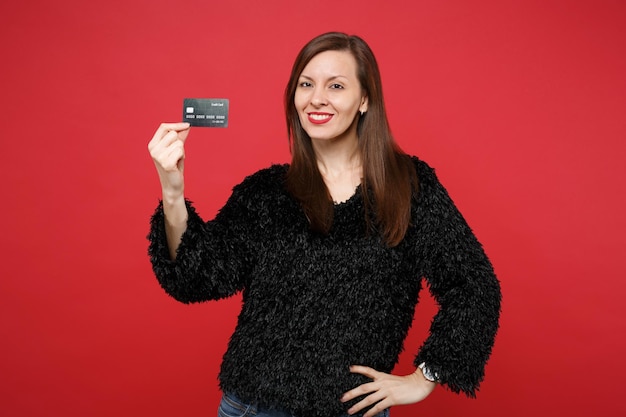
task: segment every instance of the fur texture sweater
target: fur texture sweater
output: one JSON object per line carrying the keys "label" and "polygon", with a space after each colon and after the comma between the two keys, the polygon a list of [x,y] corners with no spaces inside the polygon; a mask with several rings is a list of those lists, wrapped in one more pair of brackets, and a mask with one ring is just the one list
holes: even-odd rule
{"label": "fur texture sweater", "polygon": [[403,241],[396,247],[387,247],[380,238],[366,231],[362,193],[359,187],[349,201],[335,205],[334,223],[328,236],[310,232],[306,216],[283,186],[287,165],[275,165],[251,175],[233,189],[231,197],[212,221],[204,222],[188,201],[189,220],[174,262],[169,259],[162,206],[158,207],[151,221],[149,253],[155,274],[165,291],[183,303],[220,299],[242,291],[243,303],[237,326],[224,356],[219,377],[221,388],[248,402],[284,409],[302,417],[327,417],[343,413],[353,402],[344,405],[338,400],[343,393],[367,381],[365,377],[349,373],[349,365],[365,365],[384,372],[391,372],[397,361],[412,320],[424,279],[440,307],[430,326],[430,334],[416,356],[415,365],[424,362],[450,390],[473,396],[483,378],[486,361],[490,355],[498,325],[501,295],[499,283],[480,244],[429,166],[414,157],[420,186],[412,207],[412,223]]}

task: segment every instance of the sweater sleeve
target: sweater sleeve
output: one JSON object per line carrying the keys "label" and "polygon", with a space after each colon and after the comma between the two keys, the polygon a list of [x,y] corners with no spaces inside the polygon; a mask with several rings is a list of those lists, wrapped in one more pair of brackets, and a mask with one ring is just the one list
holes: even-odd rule
{"label": "sweater sleeve", "polygon": [[151,219],[148,252],[154,272],[160,284],[168,294],[177,300],[186,303],[198,302],[227,297],[243,289],[251,269],[253,254],[251,232],[254,225],[245,181],[233,189],[230,198],[214,219],[205,223],[196,211],[190,201],[186,201],[188,213],[187,227],[182,237],[175,261],[170,258],[165,230],[163,206],[161,201]]}
{"label": "sweater sleeve", "polygon": [[465,220],[431,169],[422,167],[420,175],[420,198],[421,214],[417,219],[428,226],[423,228],[425,268],[424,274],[430,290],[440,308],[431,323],[430,334],[416,356],[415,365],[426,363],[429,369],[436,373],[440,382],[456,393],[462,392],[473,398],[484,376],[484,369],[491,352],[499,325],[501,298],[500,286],[492,266],[483,249]]}

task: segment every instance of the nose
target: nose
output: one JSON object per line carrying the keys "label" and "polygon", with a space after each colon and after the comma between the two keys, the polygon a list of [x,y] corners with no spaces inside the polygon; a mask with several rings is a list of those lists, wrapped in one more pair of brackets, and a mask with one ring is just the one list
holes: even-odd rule
{"label": "nose", "polygon": [[324,93],[323,89],[317,88],[315,88],[312,95],[311,100],[311,104],[316,107],[320,107],[326,105],[327,103],[327,99]]}

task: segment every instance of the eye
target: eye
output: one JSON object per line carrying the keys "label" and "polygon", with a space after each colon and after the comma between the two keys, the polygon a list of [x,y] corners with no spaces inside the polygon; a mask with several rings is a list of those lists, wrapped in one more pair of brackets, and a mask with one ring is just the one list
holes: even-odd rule
{"label": "eye", "polygon": [[303,81],[298,84],[299,87],[310,87],[313,85],[309,82],[307,81]]}
{"label": "eye", "polygon": [[341,89],[345,88],[340,84],[336,83],[332,84],[331,84],[330,88],[333,89]]}

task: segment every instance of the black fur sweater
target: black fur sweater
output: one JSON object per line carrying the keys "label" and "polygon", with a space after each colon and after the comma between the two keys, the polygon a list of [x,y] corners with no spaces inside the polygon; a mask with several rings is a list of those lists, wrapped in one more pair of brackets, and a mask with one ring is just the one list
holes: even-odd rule
{"label": "black fur sweater", "polygon": [[189,220],[174,262],[169,259],[161,205],[152,218],[149,251],[155,274],[165,291],[178,300],[187,303],[223,298],[243,290],[243,306],[223,360],[219,377],[221,388],[248,402],[286,409],[301,417],[326,417],[340,414],[349,407],[338,400],[343,393],[367,380],[348,371],[351,364],[365,365],[389,373],[396,363],[412,321],[423,277],[439,305],[439,310],[432,322],[430,334],[415,358],[415,365],[425,362],[452,391],[474,396],[483,375],[498,326],[501,297],[499,283],[481,246],[429,166],[415,158],[420,188],[413,205],[412,224],[403,240],[397,247],[389,248],[378,237],[366,232],[361,189],[347,201],[335,206],[334,224],[328,236],[311,234],[304,212],[284,188],[285,165],[276,165],[253,174],[235,187],[229,200],[213,220],[205,223],[188,202]]}

